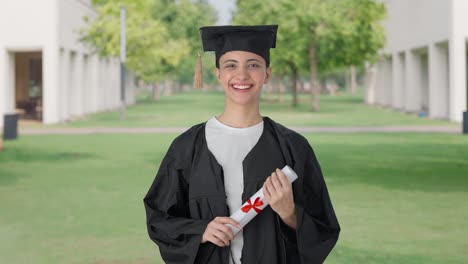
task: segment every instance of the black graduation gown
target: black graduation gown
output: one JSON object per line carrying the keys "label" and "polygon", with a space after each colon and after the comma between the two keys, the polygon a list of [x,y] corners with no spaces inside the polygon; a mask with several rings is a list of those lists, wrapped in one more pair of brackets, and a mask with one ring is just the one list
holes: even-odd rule
{"label": "black graduation gown", "polygon": [[[266,178],[277,168],[281,168],[286,164],[293,168],[299,177],[293,184],[293,192],[296,209],[297,227],[295,231],[282,222],[279,216],[268,206],[244,228],[244,244],[242,254],[242,264],[322,263],[334,246],[338,238],[340,230],[319,165],[314,153],[307,140],[299,134],[264,116],[264,130],[257,143],[243,161],[244,185],[242,199],[243,203],[261,188]],[[147,227],[150,238],[158,245],[162,257],[166,263],[204,263],[229,264],[229,247],[219,247],[209,242],[201,244],[202,236],[208,223],[217,216],[229,216],[230,212],[227,206],[223,180],[223,170],[207,147],[205,136],[205,122],[192,127],[174,140],[162,162],[153,183],[144,199],[147,218]]]}

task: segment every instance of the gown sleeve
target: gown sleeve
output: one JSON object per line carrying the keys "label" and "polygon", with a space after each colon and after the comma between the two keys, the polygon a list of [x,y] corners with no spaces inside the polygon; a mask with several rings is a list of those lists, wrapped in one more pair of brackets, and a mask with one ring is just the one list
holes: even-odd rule
{"label": "gown sleeve", "polygon": [[174,150],[172,145],[163,160],[156,175],[155,179],[144,199],[147,221],[147,228],[149,236],[158,246],[162,257],[166,263],[194,263],[201,241],[204,232],[207,226],[209,221],[193,219],[189,218],[188,197],[188,186],[184,176],[184,170],[176,166]]}
{"label": "gown sleeve", "polygon": [[301,146],[305,146],[305,150],[300,153],[301,161],[295,163],[294,170],[303,178],[296,185],[295,195],[297,226],[296,231],[297,241],[297,246],[301,263],[306,263],[310,264],[317,263],[323,263],[337,242],[340,230],[340,227],[334,211],[332,205],[324,179],[319,164],[313,151],[307,141]]}

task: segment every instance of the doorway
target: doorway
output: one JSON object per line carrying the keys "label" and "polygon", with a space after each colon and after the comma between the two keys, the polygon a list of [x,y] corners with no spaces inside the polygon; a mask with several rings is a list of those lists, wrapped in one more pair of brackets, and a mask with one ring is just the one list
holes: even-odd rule
{"label": "doorway", "polygon": [[19,118],[25,120],[33,120],[42,122],[43,104],[43,75],[42,52],[17,52],[15,55],[15,103],[16,111],[20,114]]}

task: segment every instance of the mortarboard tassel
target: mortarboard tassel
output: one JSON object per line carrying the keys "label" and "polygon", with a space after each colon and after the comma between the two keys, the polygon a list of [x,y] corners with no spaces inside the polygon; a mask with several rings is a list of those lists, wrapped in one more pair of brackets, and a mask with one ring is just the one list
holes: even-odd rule
{"label": "mortarboard tassel", "polygon": [[194,88],[199,89],[203,88],[203,77],[202,66],[202,62],[200,52],[198,52],[197,62],[196,65],[194,77],[194,85],[193,83]]}

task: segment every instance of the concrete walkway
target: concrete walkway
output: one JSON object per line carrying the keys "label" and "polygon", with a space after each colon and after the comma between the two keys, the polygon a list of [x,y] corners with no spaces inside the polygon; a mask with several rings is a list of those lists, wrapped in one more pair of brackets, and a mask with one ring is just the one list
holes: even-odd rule
{"label": "concrete walkway", "polygon": [[[19,127],[19,135],[45,135],[49,134],[56,135],[104,134],[147,134],[170,133],[181,133],[188,129],[184,127],[162,128],[129,128],[107,127],[70,128],[23,128]],[[300,133],[372,133],[379,132],[383,133],[404,132],[433,133],[440,133],[461,134],[462,130],[461,127],[455,126],[381,126],[377,127],[289,127],[292,129]]]}

